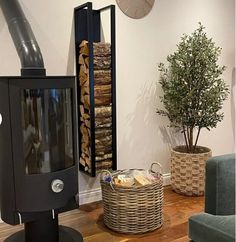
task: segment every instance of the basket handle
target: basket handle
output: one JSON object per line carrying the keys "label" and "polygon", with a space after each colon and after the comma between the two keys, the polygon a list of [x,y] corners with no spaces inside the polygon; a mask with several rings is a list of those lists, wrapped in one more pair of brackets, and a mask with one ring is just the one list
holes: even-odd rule
{"label": "basket handle", "polygon": [[158,171],[154,171],[153,168],[155,165],[158,166],[159,170],[159,173],[162,174],[162,165],[158,162],[153,162],[151,165],[150,170],[155,173],[158,173]]}
{"label": "basket handle", "polygon": [[100,180],[103,180],[104,182],[104,178],[105,174],[108,174],[112,179],[112,175],[110,171],[108,170],[101,170],[100,173]]}
{"label": "basket handle", "polygon": [[110,186],[114,192],[115,190],[112,183],[112,175],[110,171],[108,170],[101,170],[100,175],[100,181],[104,181],[104,175],[103,174],[105,173],[109,175],[111,179],[110,183],[109,181]]}

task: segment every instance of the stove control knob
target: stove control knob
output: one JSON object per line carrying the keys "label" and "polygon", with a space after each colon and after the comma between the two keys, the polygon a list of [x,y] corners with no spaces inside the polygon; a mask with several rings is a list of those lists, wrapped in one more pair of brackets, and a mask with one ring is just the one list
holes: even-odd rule
{"label": "stove control knob", "polygon": [[0,112],[0,126],[2,123],[2,116]]}
{"label": "stove control knob", "polygon": [[62,192],[64,188],[64,183],[63,181],[59,179],[54,179],[56,180],[53,180],[51,184],[51,188],[53,192],[58,193]]}

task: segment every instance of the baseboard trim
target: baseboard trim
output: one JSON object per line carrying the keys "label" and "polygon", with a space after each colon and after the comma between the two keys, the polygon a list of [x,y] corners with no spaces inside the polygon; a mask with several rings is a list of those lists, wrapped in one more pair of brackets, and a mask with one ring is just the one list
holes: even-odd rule
{"label": "baseboard trim", "polygon": [[[98,201],[101,201],[102,199],[101,188],[97,188],[95,189],[90,190],[86,191],[83,191],[79,193],[79,204],[81,205]],[[170,173],[165,173],[167,174],[163,174],[163,185],[165,186],[170,185]]]}
{"label": "baseboard trim", "polygon": [[95,188],[97,189],[93,189],[85,191],[79,192],[79,205],[87,204],[90,203],[102,200],[101,188]]}
{"label": "baseboard trim", "polygon": [[169,173],[165,173],[167,174],[163,174],[163,185],[166,186],[167,186],[171,184],[171,174]]}

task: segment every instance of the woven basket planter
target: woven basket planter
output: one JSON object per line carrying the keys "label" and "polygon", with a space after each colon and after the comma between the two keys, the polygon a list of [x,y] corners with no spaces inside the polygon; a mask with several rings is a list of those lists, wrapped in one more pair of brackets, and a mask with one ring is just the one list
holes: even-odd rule
{"label": "woven basket planter", "polygon": [[181,147],[175,147],[171,152],[171,185],[173,190],[177,193],[182,194],[188,196],[203,196],[205,188],[205,165],[206,161],[212,156],[212,151],[208,148],[199,146],[198,148],[204,150],[204,153],[184,153],[176,151]]}
{"label": "woven basket planter", "polygon": [[160,179],[156,181],[149,185],[133,187],[125,187],[119,186],[105,182],[101,179],[102,194],[104,210],[104,222],[107,227],[117,232],[129,234],[136,234],[143,233],[154,230],[162,226],[163,220],[163,215],[162,211],[163,205],[163,178],[161,174]]}

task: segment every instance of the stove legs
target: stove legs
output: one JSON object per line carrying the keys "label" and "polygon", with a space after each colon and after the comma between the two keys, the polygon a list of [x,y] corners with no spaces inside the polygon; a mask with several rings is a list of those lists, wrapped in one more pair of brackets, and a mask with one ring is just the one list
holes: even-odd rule
{"label": "stove legs", "polygon": [[25,230],[20,231],[14,234],[7,238],[4,242],[83,242],[83,238],[79,232],[71,228],[63,226],[58,226],[58,218],[56,215],[54,219],[48,217],[44,217],[41,219],[34,221],[26,223],[25,224]]}

